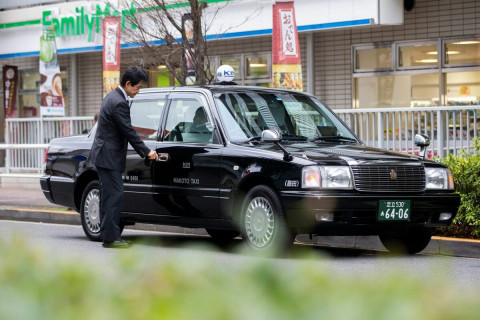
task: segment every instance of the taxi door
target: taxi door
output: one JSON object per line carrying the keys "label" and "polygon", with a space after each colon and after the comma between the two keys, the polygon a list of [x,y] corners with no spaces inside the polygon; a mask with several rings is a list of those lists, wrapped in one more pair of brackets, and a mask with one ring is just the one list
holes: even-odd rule
{"label": "taxi door", "polygon": [[[146,161],[140,157],[129,143],[126,159],[126,168],[122,175],[124,186],[124,203],[123,212],[153,214],[154,210],[153,199],[152,195],[153,191],[153,165],[150,161]],[[157,93],[155,94],[139,94],[131,103],[130,108],[131,124],[139,136],[151,150],[155,150],[157,134],[161,117],[165,106],[166,98],[166,93]]]}
{"label": "taxi door", "polygon": [[189,218],[220,218],[219,205],[219,172],[223,145],[218,142],[218,137],[214,128],[206,97],[199,93],[171,93],[168,98],[169,102],[166,112],[165,126],[161,137],[162,141],[157,144],[157,151],[160,161],[154,163],[154,201],[155,213],[159,215]]}

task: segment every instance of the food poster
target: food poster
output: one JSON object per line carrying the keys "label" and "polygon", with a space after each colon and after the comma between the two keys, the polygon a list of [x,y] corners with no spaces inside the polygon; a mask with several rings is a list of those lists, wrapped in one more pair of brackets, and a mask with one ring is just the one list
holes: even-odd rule
{"label": "food poster", "polygon": [[294,1],[280,2],[273,5],[273,34],[272,38],[273,58],[273,79],[274,87],[285,89],[290,89],[303,91],[303,87],[301,61],[299,41],[295,18]]}
{"label": "food poster", "polygon": [[62,88],[62,80],[60,72],[60,69],[57,58],[57,52],[55,38],[55,31],[53,27],[43,29],[40,39],[40,61],[39,65],[40,73],[40,104],[41,116],[65,116],[64,100]]}
{"label": "food poster", "polygon": [[121,29],[121,17],[111,16],[103,18],[103,96],[118,86],[120,82],[120,51]]}

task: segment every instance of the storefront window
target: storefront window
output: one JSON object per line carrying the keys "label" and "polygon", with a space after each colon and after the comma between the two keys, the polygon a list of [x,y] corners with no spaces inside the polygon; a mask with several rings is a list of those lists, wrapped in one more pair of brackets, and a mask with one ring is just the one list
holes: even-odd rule
{"label": "storefront window", "polygon": [[269,77],[270,72],[269,71],[270,69],[269,60],[267,56],[260,56],[256,57],[247,57],[246,60],[246,77],[249,78],[256,78],[263,77],[261,78]]}
{"label": "storefront window", "polygon": [[263,52],[259,53],[249,53],[232,56],[233,55],[226,56],[212,57],[211,62],[214,71],[221,65],[227,64],[232,66],[235,72],[235,76],[233,81],[240,85],[247,85],[268,87],[272,87],[272,71],[271,52]]}
{"label": "storefront window", "polygon": [[360,77],[355,79],[356,95],[355,99],[357,108],[372,108],[395,107],[409,107],[432,106],[438,106],[439,101],[438,96],[439,78],[437,73],[431,74],[407,75]]}
{"label": "storefront window", "polygon": [[480,41],[474,40],[466,40],[464,41],[451,41],[445,43],[445,64],[450,65],[463,65],[480,64]]}
{"label": "storefront window", "polygon": [[480,104],[480,71],[473,71],[469,72],[454,72],[446,73],[446,104],[450,106],[475,105]]}
{"label": "storefront window", "polygon": [[403,45],[398,46],[398,68],[410,68],[414,67],[419,68],[433,66],[438,66],[438,54],[437,45],[434,43],[430,44],[425,44]]}
{"label": "storefront window", "polygon": [[237,78],[242,78],[242,70],[241,57],[239,57],[229,58],[230,57],[223,58],[224,57],[220,58],[220,65],[231,65],[234,70],[236,79]]}
{"label": "storefront window", "polygon": [[387,69],[392,69],[392,51],[390,46],[386,47],[381,47],[377,48],[373,47],[363,48],[356,48],[355,53],[355,71],[367,71]]}

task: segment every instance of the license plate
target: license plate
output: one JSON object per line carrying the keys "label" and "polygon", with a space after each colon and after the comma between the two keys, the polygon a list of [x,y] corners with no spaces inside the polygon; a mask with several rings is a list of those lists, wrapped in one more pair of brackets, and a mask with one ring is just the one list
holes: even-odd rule
{"label": "license plate", "polygon": [[410,210],[410,200],[380,200],[379,203],[378,217],[378,221],[409,221],[411,213]]}

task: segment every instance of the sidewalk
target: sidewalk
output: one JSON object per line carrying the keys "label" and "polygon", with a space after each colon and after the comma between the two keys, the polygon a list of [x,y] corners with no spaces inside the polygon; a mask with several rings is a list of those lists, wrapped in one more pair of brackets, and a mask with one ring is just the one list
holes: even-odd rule
{"label": "sidewalk", "polygon": [[[12,188],[0,187],[0,220],[10,220],[65,224],[80,225],[80,215],[76,212],[64,207],[50,203],[44,196],[39,185],[38,189],[22,189],[17,186]],[[480,240],[457,239],[451,238],[433,237],[429,245],[422,253],[435,254],[463,257],[480,258]],[[311,239],[306,235],[302,235],[297,237],[298,242],[330,247],[356,248],[361,249],[383,251],[385,250],[378,237],[374,236],[338,237],[333,236],[329,237],[324,236]],[[137,224],[129,228],[143,230],[147,230],[163,232],[171,232],[189,234],[199,234],[206,235],[205,229],[192,229],[168,226],[144,224]]]}

